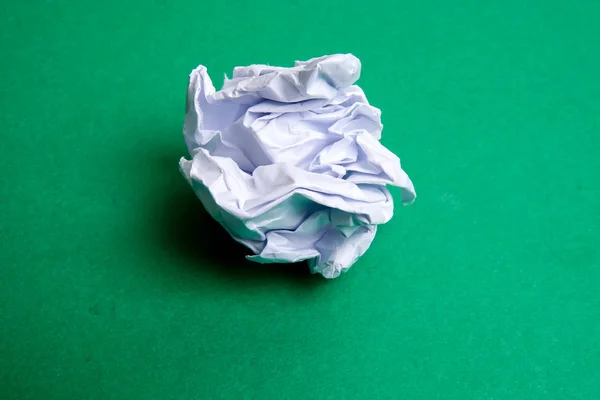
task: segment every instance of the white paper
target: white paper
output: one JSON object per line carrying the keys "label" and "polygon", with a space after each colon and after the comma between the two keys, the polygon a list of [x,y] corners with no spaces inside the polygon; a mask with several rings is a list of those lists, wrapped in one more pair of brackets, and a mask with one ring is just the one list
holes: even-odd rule
{"label": "white paper", "polygon": [[370,105],[361,89],[355,83],[360,76],[361,62],[352,54],[337,54],[295,63],[291,68],[256,65],[235,68],[231,80],[226,77],[222,90],[216,91],[205,67],[200,64],[190,75],[184,127],[184,136],[192,160],[180,159],[180,169],[211,216],[221,224],[234,239],[251,249],[254,254],[248,259],[262,263],[309,261],[310,270],[327,278],[335,278],[348,269],[369,247],[376,233],[377,225],[388,222],[393,214],[393,201],[386,185],[399,186],[403,204],[410,204],[416,196],[412,182],[402,168],[398,157],[382,146],[379,141],[383,127],[380,120],[380,110]]}

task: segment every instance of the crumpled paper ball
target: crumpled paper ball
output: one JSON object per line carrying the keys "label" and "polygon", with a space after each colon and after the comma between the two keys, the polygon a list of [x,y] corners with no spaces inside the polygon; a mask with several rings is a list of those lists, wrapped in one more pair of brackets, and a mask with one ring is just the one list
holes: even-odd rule
{"label": "crumpled paper ball", "polygon": [[200,65],[190,73],[183,133],[191,159],[180,159],[180,169],[209,214],[225,228],[232,238],[249,248],[254,254],[246,258],[261,263],[286,263],[307,260],[311,271],[334,279],[350,268],[369,247],[376,233],[377,225],[388,222],[393,214],[393,201],[386,184],[400,187],[402,204],[411,204],[416,196],[412,182],[402,168],[398,157],[384,147],[379,141],[382,131],[380,110],[370,105],[361,88],[354,84],[360,76],[361,62],[352,54],[337,54],[297,62],[290,68],[256,65],[234,68],[232,79],[226,77],[222,89],[216,92],[205,66]]}

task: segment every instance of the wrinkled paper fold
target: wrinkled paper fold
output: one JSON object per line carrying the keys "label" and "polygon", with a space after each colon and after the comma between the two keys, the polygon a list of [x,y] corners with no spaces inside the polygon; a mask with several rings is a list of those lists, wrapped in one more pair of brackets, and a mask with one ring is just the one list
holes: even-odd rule
{"label": "wrinkled paper fold", "polygon": [[386,184],[400,187],[402,203],[410,204],[416,197],[412,182],[401,167],[399,158],[379,143],[382,130],[380,110],[370,105],[361,89],[356,85],[361,69],[360,61],[351,54],[337,54],[299,62],[290,68],[255,65],[235,68],[231,80],[226,77],[222,90],[216,91],[205,67],[201,65],[190,73],[184,128],[184,135],[191,159],[180,159],[180,169],[210,215],[222,225],[234,239],[248,247],[253,253],[248,259],[263,263],[308,261],[312,272],[321,274],[327,278],[335,278],[348,269],[369,247],[375,235],[377,226],[390,220],[393,214],[393,201]]}

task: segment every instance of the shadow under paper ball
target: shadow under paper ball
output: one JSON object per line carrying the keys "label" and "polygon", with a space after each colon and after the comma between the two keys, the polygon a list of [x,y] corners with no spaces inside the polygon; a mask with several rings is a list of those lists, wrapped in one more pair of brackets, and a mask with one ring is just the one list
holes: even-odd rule
{"label": "shadow under paper ball", "polygon": [[[178,190],[165,196],[167,200],[162,213],[162,224],[164,245],[170,250],[187,259],[185,264],[191,264],[202,269],[210,268],[217,273],[232,276],[246,280],[264,279],[269,280],[285,278],[304,280],[323,280],[317,275],[311,275],[307,262],[288,264],[260,264],[246,260],[245,256],[251,254],[250,250],[236,241],[226,232],[224,228],[209,215],[198,198],[194,194],[191,188],[187,187]],[[187,186],[182,176],[182,183]]]}

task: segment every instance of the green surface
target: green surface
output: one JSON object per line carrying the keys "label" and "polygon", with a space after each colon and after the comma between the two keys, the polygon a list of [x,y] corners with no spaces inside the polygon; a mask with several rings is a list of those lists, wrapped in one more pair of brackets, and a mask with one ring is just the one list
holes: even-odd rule
{"label": "green surface", "polygon": [[[250,2],[232,1],[8,1],[0,5],[0,396],[4,399],[474,399],[600,399],[600,24],[599,1],[395,1]],[[303,266],[282,268],[245,263],[240,250],[209,221],[178,170],[178,157],[186,155],[181,132],[188,72],[202,62],[218,85],[234,66],[255,63],[291,65],[293,61],[338,52],[352,52],[363,61],[361,84],[372,103],[382,109],[384,144],[399,154],[418,191],[414,205],[397,209],[395,219],[381,228],[371,249],[349,272],[333,282],[306,273]]]}

